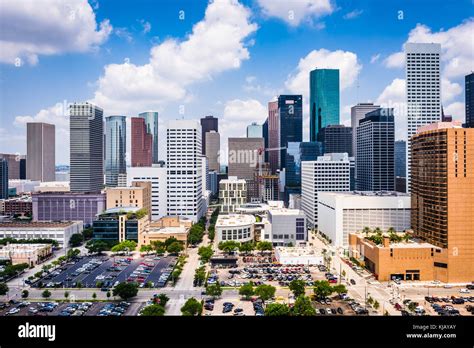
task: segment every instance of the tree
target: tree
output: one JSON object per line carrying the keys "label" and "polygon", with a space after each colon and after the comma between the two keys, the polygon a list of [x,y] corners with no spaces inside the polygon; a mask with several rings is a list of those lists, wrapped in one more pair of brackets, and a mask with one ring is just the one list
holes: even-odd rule
{"label": "tree", "polygon": [[213,297],[214,298],[220,297],[222,293],[222,289],[220,285],[221,284],[215,283],[217,284],[208,285],[206,289],[206,294]]}
{"label": "tree", "polygon": [[378,227],[377,226],[374,230],[374,233],[376,233],[376,235],[382,236],[382,230]]}
{"label": "tree", "polygon": [[108,299],[112,296],[111,295],[110,291],[107,291],[106,294],[107,299]]}
{"label": "tree", "polygon": [[259,243],[258,241],[257,247],[256,245],[257,250],[262,251],[271,251],[273,248],[273,246],[271,242],[265,241],[260,241]]}
{"label": "tree", "polygon": [[244,298],[248,300],[253,294],[254,296],[254,287],[252,282],[249,282],[249,283],[242,285],[239,289],[239,295],[243,296]]}
{"label": "tree", "polygon": [[241,244],[235,241],[226,241],[224,242],[220,242],[218,246],[219,250],[221,250],[229,254],[239,248],[240,245]]}
{"label": "tree", "polygon": [[87,228],[85,228],[82,232],[82,233],[84,240],[88,240],[92,238],[93,236],[93,228],[91,227]]}
{"label": "tree", "polygon": [[292,309],[292,315],[299,316],[312,316],[316,315],[316,312],[311,303],[311,301],[308,297],[301,295],[296,300]]}
{"label": "tree", "polygon": [[379,309],[380,305],[378,301],[376,299],[373,304],[374,309],[377,310]]}
{"label": "tree", "polygon": [[244,242],[246,243],[242,243],[239,247],[239,251],[244,253],[248,253],[254,250],[255,246],[253,242]]}
{"label": "tree", "polygon": [[146,307],[141,311],[141,315],[144,316],[162,316],[165,314],[165,310],[163,306],[158,304],[153,304]]}
{"label": "tree", "polygon": [[255,295],[256,295],[264,302],[274,297],[276,290],[276,288],[270,285],[263,284],[258,286],[257,286],[255,290]]}
{"label": "tree", "polygon": [[371,233],[371,229],[370,228],[366,226],[366,227],[363,228],[363,233],[367,234],[365,235],[367,236]]}
{"label": "tree", "polygon": [[147,254],[153,250],[153,249],[151,245],[142,245],[140,248],[140,252],[145,252]]}
{"label": "tree", "polygon": [[68,251],[66,255],[66,259],[68,259],[68,260],[76,257],[81,254],[79,249],[71,249],[69,250]]}
{"label": "tree", "polygon": [[213,251],[212,246],[203,246],[198,249],[198,254],[203,262],[208,263],[211,258],[214,252]]}
{"label": "tree", "polygon": [[84,240],[84,238],[82,234],[80,233],[76,233],[72,235],[71,236],[69,242],[69,243],[71,247],[76,247],[81,245]]}
{"label": "tree", "polygon": [[82,282],[80,281],[79,280],[76,284],[76,287],[79,289],[81,289],[83,286]]}
{"label": "tree", "polygon": [[286,304],[275,303],[271,303],[266,306],[265,311],[265,315],[268,316],[287,316],[290,314],[290,310]]}
{"label": "tree", "polygon": [[28,298],[29,294],[29,291],[25,289],[25,290],[22,291],[21,296],[21,297],[25,299]]}
{"label": "tree", "polygon": [[289,285],[289,288],[293,293],[295,297],[296,298],[297,298],[301,295],[304,295],[305,293],[305,282],[302,280],[298,280],[294,279],[296,280],[291,281]]}
{"label": "tree", "polygon": [[206,276],[206,272],[205,267],[201,267],[197,269],[196,268],[194,279],[198,285],[199,286],[203,285],[202,284],[205,280]]}
{"label": "tree", "polygon": [[51,292],[48,290],[44,290],[42,293],[42,297],[46,299],[50,297],[51,296]]}
{"label": "tree", "polygon": [[114,296],[118,296],[125,300],[136,296],[138,292],[138,284],[133,282],[129,283],[123,282],[117,285],[113,290],[113,294]]}
{"label": "tree", "polygon": [[337,293],[339,295],[345,293],[347,293],[347,291],[346,287],[342,284],[339,284],[332,287],[333,288],[333,292]]}
{"label": "tree", "polygon": [[105,241],[97,240],[91,240],[89,241],[88,241],[85,247],[88,251],[88,252],[92,254],[95,253],[100,254],[104,251],[108,249],[108,245]]}
{"label": "tree", "polygon": [[9,290],[8,286],[5,282],[1,282],[3,283],[0,283],[0,295],[5,295],[7,294]]}
{"label": "tree", "polygon": [[166,249],[172,244],[176,242],[180,242],[174,237],[170,237],[166,239],[163,244]]}
{"label": "tree", "polygon": [[200,302],[194,298],[189,298],[182,307],[181,310],[183,316],[193,316],[200,315],[202,311],[202,306],[201,302]]}
{"label": "tree", "polygon": [[180,252],[184,249],[183,245],[179,242],[174,242],[167,247],[167,251],[172,254],[176,254]]}
{"label": "tree", "polygon": [[166,294],[162,293],[163,294],[160,294],[154,298],[155,302],[160,305],[164,307],[165,307],[168,301],[169,301],[169,297]]}
{"label": "tree", "polygon": [[111,249],[112,252],[118,252],[125,251],[127,252],[136,250],[137,244],[135,241],[125,240],[113,246]]}
{"label": "tree", "polygon": [[318,280],[314,282],[314,288],[313,290],[315,294],[318,298],[325,298],[332,294],[333,290],[333,288],[328,281],[324,280]]}
{"label": "tree", "polygon": [[68,299],[70,294],[69,291],[65,291],[64,294],[64,298],[67,299]]}
{"label": "tree", "polygon": [[95,300],[97,298],[97,294],[95,292],[92,294],[92,298]]}

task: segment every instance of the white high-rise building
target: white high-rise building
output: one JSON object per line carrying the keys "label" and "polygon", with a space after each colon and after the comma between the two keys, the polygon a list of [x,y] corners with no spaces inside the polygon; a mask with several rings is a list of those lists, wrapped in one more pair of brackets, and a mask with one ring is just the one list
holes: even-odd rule
{"label": "white high-rise building", "polygon": [[316,161],[302,161],[301,169],[302,197],[302,207],[307,219],[307,224],[309,228],[315,228],[318,224],[318,192],[331,192],[350,191],[350,162],[347,153],[333,153],[318,157]]}
{"label": "white high-rise building", "polygon": [[168,215],[176,215],[188,218],[197,223],[203,212],[202,205],[203,192],[202,179],[202,153],[201,126],[198,120],[174,120],[168,122],[166,126],[166,140],[167,144],[166,148],[167,182],[167,211]]}
{"label": "white high-rise building", "polygon": [[414,135],[419,127],[429,124],[441,121],[442,116],[441,95],[440,61],[441,45],[434,43],[407,43],[405,46],[406,72],[406,85],[408,132],[407,147],[407,189],[409,192],[410,174],[410,157],[411,151],[410,138]]}

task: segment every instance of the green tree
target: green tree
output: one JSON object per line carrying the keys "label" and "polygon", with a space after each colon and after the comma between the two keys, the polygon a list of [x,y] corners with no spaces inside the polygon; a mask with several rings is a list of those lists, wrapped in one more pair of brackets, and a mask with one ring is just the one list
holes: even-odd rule
{"label": "green tree", "polygon": [[328,281],[324,280],[318,280],[314,282],[314,288],[313,290],[315,294],[318,298],[325,298],[332,294],[333,290],[333,288]]}
{"label": "green tree", "polygon": [[305,294],[305,282],[302,280],[298,280],[294,279],[296,280],[291,281],[289,285],[289,289],[292,291],[295,297],[296,298],[300,296]]}
{"label": "green tree", "polygon": [[345,293],[347,293],[347,289],[343,284],[339,284],[332,287],[333,288],[333,292],[337,293],[339,295]]}
{"label": "green tree", "polygon": [[92,238],[93,236],[93,228],[91,227],[87,228],[85,228],[82,232],[83,238],[84,240],[88,240]]}
{"label": "green tree", "polygon": [[120,252],[124,251],[128,252],[136,250],[137,244],[135,241],[125,240],[113,246],[111,249],[112,252]]}
{"label": "green tree", "polygon": [[42,297],[46,299],[50,297],[51,296],[51,292],[48,290],[44,290],[42,293]]}
{"label": "green tree", "polygon": [[252,242],[244,242],[246,243],[241,243],[241,245],[239,247],[239,251],[244,253],[248,253],[254,250],[255,248],[255,244]]}
{"label": "green tree", "polygon": [[153,247],[150,245],[142,245],[140,248],[140,252],[148,254],[152,251],[153,251]]}
{"label": "green tree", "polygon": [[365,235],[367,236],[371,233],[371,229],[369,227],[365,226],[363,229],[363,233],[367,234]]}
{"label": "green tree", "polygon": [[299,316],[312,316],[316,315],[316,312],[312,305],[311,301],[308,297],[301,295],[296,300],[292,309],[292,315]]}
{"label": "green tree", "polygon": [[107,291],[106,294],[107,299],[109,299],[111,296],[111,292],[109,291]]}
{"label": "green tree", "polygon": [[95,292],[92,294],[92,298],[95,300],[97,298],[97,294]]}
{"label": "green tree", "polygon": [[244,298],[248,300],[253,294],[254,296],[254,287],[252,282],[249,282],[249,283],[242,285],[239,289],[239,295],[243,296]]}
{"label": "green tree", "polygon": [[144,316],[162,316],[165,314],[165,310],[164,307],[158,304],[152,304],[146,307],[141,311],[141,315]]}
{"label": "green tree", "polygon": [[68,250],[68,251],[66,255],[66,259],[71,259],[76,257],[80,255],[80,250],[78,249],[72,249]]}
{"label": "green tree", "polygon": [[183,316],[192,316],[201,315],[202,310],[202,306],[201,302],[200,302],[194,298],[189,298],[182,307],[181,310]]}
{"label": "green tree", "polygon": [[1,282],[3,283],[0,283],[0,295],[5,295],[7,294],[9,290],[8,286],[5,282]]}
{"label": "green tree", "polygon": [[69,291],[65,291],[64,294],[64,298],[67,299],[68,299],[70,294]]}
{"label": "green tree", "polygon": [[257,249],[258,250],[263,252],[264,251],[269,251],[273,249],[273,246],[271,242],[265,241],[262,241],[258,242],[256,247]]}
{"label": "green tree", "polygon": [[287,316],[290,314],[290,310],[286,304],[275,303],[271,303],[266,306],[265,311],[265,315],[268,316]]}
{"label": "green tree", "polygon": [[212,246],[201,246],[198,250],[198,254],[203,262],[208,263],[211,258],[214,252],[213,251]]}
{"label": "green tree", "polygon": [[109,246],[108,245],[105,241],[97,240],[91,240],[87,242],[85,247],[88,251],[88,252],[92,254],[94,253],[101,254],[103,251],[108,250]]}
{"label": "green tree", "polygon": [[256,295],[264,302],[274,297],[276,290],[276,288],[270,285],[264,284],[257,286],[255,290],[255,295]]}
{"label": "green tree", "polygon": [[380,305],[378,301],[376,299],[373,304],[374,309],[377,310],[379,309]]}
{"label": "green tree", "polygon": [[125,300],[136,296],[138,292],[138,285],[139,284],[131,282],[133,283],[122,282],[115,286],[113,290],[113,294],[114,296],[118,296]]}
{"label": "green tree", "polygon": [[80,233],[76,233],[72,235],[71,236],[69,242],[69,243],[71,247],[76,247],[81,245],[84,240],[84,238],[82,234]]}
{"label": "green tree", "polygon": [[164,307],[165,307],[169,300],[169,298],[166,294],[162,293],[155,297],[155,302],[160,305]]}
{"label": "green tree", "polygon": [[167,251],[172,254],[176,254],[182,251],[184,248],[182,244],[183,243],[178,242],[174,242],[167,247]]}
{"label": "green tree", "polygon": [[235,241],[226,241],[224,242],[220,242],[218,246],[219,250],[223,250],[222,251],[230,254],[232,252],[238,249],[240,245],[241,244]]}
{"label": "green tree", "polygon": [[24,289],[21,293],[21,297],[25,299],[28,298],[29,294],[29,291],[25,289],[25,291]]}
{"label": "green tree", "polygon": [[221,284],[215,283],[217,284],[208,285],[206,289],[206,294],[213,297],[214,298],[220,297],[222,293],[222,289],[220,285]]}
{"label": "green tree", "polygon": [[205,267],[200,267],[196,269],[194,279],[200,287],[202,285],[206,278],[206,272]]}
{"label": "green tree", "polygon": [[82,282],[80,281],[79,280],[76,284],[76,287],[79,289],[81,289],[83,286]]}

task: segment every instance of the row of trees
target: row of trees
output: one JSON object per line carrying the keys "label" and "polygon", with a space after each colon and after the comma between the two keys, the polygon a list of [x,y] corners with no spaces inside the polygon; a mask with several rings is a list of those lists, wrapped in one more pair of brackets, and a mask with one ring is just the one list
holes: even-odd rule
{"label": "row of trees", "polygon": [[271,242],[265,241],[261,241],[257,243],[251,242],[240,243],[235,241],[226,241],[224,242],[220,242],[218,246],[219,250],[229,253],[237,250],[241,252],[248,253],[254,250],[265,251],[270,251],[273,247]]}
{"label": "row of trees", "polygon": [[[364,227],[362,231],[362,232],[366,234],[366,239],[370,240],[371,241],[377,245],[381,245],[383,243],[383,239],[384,235],[382,230],[378,227],[377,227],[373,230],[372,230],[368,227]],[[395,242],[408,241],[410,237],[406,232],[403,236],[397,233],[395,229],[391,227],[385,232],[387,232],[390,242]],[[374,233],[371,235],[369,234]]]}
{"label": "row of trees", "polygon": [[201,242],[203,238],[206,224],[206,218],[203,216],[196,224],[192,225],[189,231],[188,236],[188,243],[193,245],[197,244]]}
{"label": "row of trees", "polygon": [[210,224],[208,230],[208,236],[211,241],[213,241],[215,237],[215,226],[219,213],[219,208],[217,208],[212,214],[210,220]]}

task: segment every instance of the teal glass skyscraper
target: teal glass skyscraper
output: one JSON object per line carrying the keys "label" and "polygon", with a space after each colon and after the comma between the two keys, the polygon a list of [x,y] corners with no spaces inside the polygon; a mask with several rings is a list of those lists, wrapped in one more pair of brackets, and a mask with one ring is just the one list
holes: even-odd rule
{"label": "teal glass skyscraper", "polygon": [[339,124],[340,106],[339,79],[339,69],[315,69],[310,72],[310,141],[317,141],[319,130],[329,125],[335,125]]}
{"label": "teal glass skyscraper", "polygon": [[139,114],[139,117],[144,118],[146,123],[147,133],[152,135],[152,163],[158,164],[159,158],[159,153],[158,130],[158,112],[143,112]]}
{"label": "teal glass skyscraper", "polygon": [[120,175],[126,175],[126,116],[110,116],[106,118],[106,159],[105,163],[106,175],[106,186],[113,187],[118,187]]}

